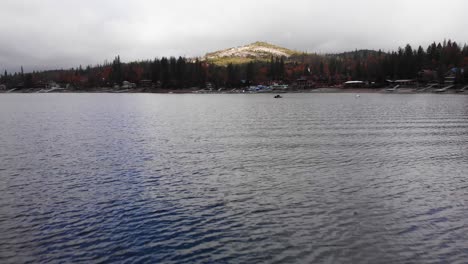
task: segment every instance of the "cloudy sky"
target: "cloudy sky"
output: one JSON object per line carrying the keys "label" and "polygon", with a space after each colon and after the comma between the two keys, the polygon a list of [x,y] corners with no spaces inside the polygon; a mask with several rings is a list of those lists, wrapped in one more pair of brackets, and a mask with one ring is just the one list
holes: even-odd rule
{"label": "cloudy sky", "polygon": [[72,67],[99,64],[119,54],[124,62],[172,55],[201,56],[208,52],[258,41],[264,41],[302,51],[326,53],[365,48],[391,50],[407,44],[428,46],[429,42],[450,39],[463,43],[468,41],[468,22],[466,14],[468,1],[459,0],[268,0],[94,0],[2,0],[0,4],[0,70],[17,71],[22,64],[26,71]]}

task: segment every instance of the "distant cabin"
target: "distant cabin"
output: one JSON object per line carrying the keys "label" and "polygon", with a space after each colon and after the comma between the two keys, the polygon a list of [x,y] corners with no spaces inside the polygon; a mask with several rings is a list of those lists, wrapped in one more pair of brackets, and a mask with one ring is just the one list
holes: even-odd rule
{"label": "distant cabin", "polygon": [[7,85],[1,84],[0,85],[0,90],[6,90],[7,89],[6,86]]}

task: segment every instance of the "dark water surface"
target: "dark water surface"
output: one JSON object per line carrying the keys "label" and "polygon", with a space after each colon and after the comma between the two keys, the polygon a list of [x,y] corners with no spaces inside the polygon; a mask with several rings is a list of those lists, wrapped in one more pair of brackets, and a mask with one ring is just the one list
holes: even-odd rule
{"label": "dark water surface", "polygon": [[164,95],[142,94],[18,94],[0,96],[0,263],[122,262],[181,263],[468,263],[468,95],[400,95],[364,94],[358,99],[352,94],[286,94],[283,99],[272,99],[273,95]]}

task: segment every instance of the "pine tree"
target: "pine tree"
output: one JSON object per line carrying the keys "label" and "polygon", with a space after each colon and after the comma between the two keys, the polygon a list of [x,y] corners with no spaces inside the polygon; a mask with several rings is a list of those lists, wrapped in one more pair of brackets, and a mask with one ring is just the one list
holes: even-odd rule
{"label": "pine tree", "polygon": [[283,80],[284,80],[284,79],[286,75],[285,68],[285,64],[284,59],[282,56],[280,59],[279,69],[278,70],[279,74],[279,78]]}
{"label": "pine tree", "polygon": [[269,74],[268,74],[271,80],[274,80],[276,76],[275,67],[274,57],[272,56],[271,55],[269,70]]}
{"label": "pine tree", "polygon": [[4,74],[1,79],[1,83],[6,84],[7,83],[7,79],[8,75],[7,71],[5,69]]}
{"label": "pine tree", "polygon": [[207,76],[207,74],[204,63],[200,61],[198,61],[199,67],[198,65],[199,71],[199,86],[203,88],[206,88]]}
{"label": "pine tree", "polygon": [[255,74],[256,76],[255,64],[253,62],[249,62],[246,67],[246,79],[249,84],[254,82]]}
{"label": "pine tree", "polygon": [[24,75],[24,87],[27,88],[32,88],[33,86],[33,77],[31,73],[28,73]]}
{"label": "pine tree", "polygon": [[186,69],[186,62],[184,58],[180,57],[179,56],[176,63],[175,78],[178,83],[178,85],[183,86],[182,84],[185,78],[184,77]]}
{"label": "pine tree", "polygon": [[361,62],[358,60],[356,64],[355,72],[354,77],[354,79],[359,80],[362,76],[362,69]]}
{"label": "pine tree", "polygon": [[161,63],[159,59],[154,59],[154,60],[151,64],[151,79],[154,84],[156,84],[160,81],[161,73]]}
{"label": "pine tree", "polygon": [[417,51],[416,54],[415,65],[416,69],[414,70],[418,71],[422,70],[425,64],[426,56],[426,55],[422,46],[419,46]]}
{"label": "pine tree", "polygon": [[237,83],[236,78],[236,74],[234,65],[231,63],[229,63],[227,67],[227,74],[228,86],[230,87],[234,87],[236,84]]}
{"label": "pine tree", "polygon": [[177,79],[176,74],[177,76],[177,59],[173,56],[169,58],[169,69],[170,75],[169,79],[171,82],[172,86],[175,86],[175,80]]}
{"label": "pine tree", "polygon": [[133,63],[132,63],[128,65],[128,68],[126,74],[126,79],[131,82],[135,83],[138,82],[138,75],[135,69],[136,65]]}
{"label": "pine tree", "polygon": [[416,73],[415,65],[414,54],[413,50],[410,44],[405,45],[403,62],[405,66],[404,68],[403,77],[406,78],[412,78]]}
{"label": "pine tree", "polygon": [[160,80],[163,88],[169,87],[170,76],[169,63],[168,59],[165,57],[164,56],[161,60],[161,71]]}
{"label": "pine tree", "polygon": [[114,60],[112,64],[111,71],[109,78],[112,83],[115,84],[121,85],[123,81],[123,75],[122,68],[120,60],[120,56],[117,56]]}
{"label": "pine tree", "polygon": [[277,56],[275,59],[274,68],[274,80],[279,80],[280,78],[280,60]]}
{"label": "pine tree", "polygon": [[462,54],[464,57],[468,57],[468,46],[465,44],[462,50]]}

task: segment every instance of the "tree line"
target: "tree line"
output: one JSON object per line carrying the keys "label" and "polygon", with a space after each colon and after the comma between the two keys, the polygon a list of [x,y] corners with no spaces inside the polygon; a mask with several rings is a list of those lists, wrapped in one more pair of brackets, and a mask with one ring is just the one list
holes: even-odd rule
{"label": "tree line", "polygon": [[383,83],[388,79],[417,79],[421,81],[432,81],[443,82],[448,73],[454,75],[457,83],[468,83],[468,48],[466,44],[460,45],[456,42],[449,40],[438,43],[434,42],[424,49],[421,45],[415,49],[409,44],[402,48],[389,52],[369,50],[358,50],[337,54],[301,54],[288,57],[272,57],[267,60],[255,60],[242,64],[229,64],[225,66],[217,65],[198,58],[172,57],[165,57],[127,63],[121,62],[120,56],[115,57],[111,63],[105,63],[101,65],[74,68],[65,70],[42,71],[25,73],[22,68],[20,72],[10,73],[4,71],[0,78],[0,83],[12,87],[31,87],[40,86],[49,81],[72,85],[78,88],[103,87],[121,85],[124,80],[139,85],[144,82],[151,83],[153,88],[172,89],[182,89],[194,87],[204,87],[208,84],[214,87],[236,87],[275,82],[293,83],[299,78],[306,78],[312,81],[330,85],[337,84],[350,80],[360,80],[379,83]]}

